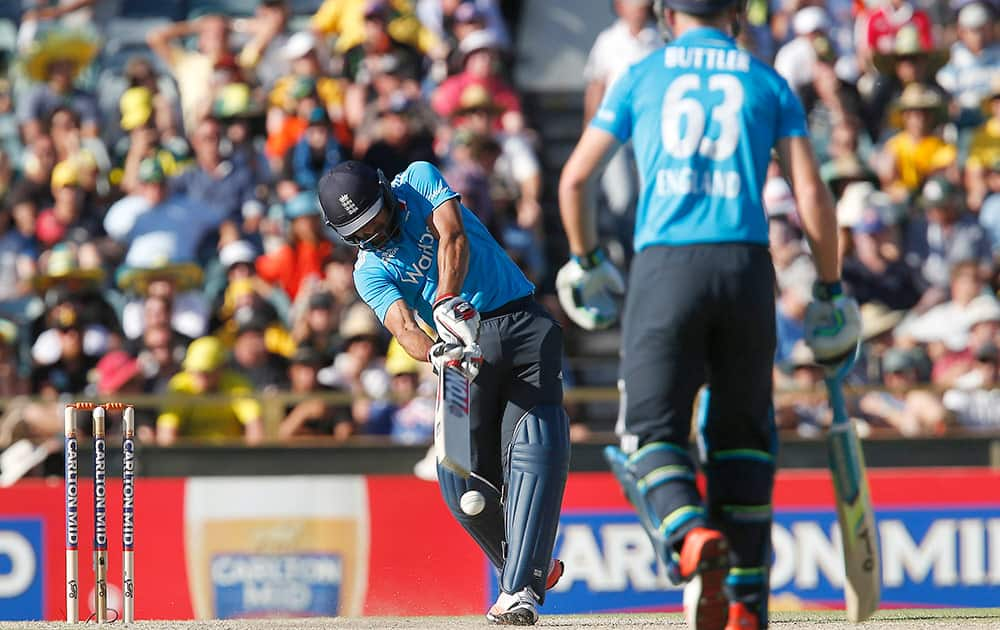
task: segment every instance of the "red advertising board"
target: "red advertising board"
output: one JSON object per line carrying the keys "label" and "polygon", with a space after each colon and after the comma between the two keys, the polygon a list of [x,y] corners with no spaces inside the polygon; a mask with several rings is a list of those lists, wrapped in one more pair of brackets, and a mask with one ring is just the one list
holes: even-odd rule
{"label": "red advertising board", "polygon": [[[188,619],[192,616],[184,559],[184,479],[142,479],[136,483],[136,610],[137,618]],[[42,575],[41,610],[9,610],[0,599],[0,609],[8,619],[65,619],[65,562],[64,499],[62,481],[25,480],[10,488],[0,490],[0,531],[4,530],[4,523],[16,520],[41,522],[41,546],[33,550],[35,562],[34,569]],[[93,483],[89,480],[80,480],[79,545],[80,615],[82,620],[92,613],[93,574],[91,552],[93,548]],[[107,503],[109,546],[109,607],[121,610],[121,481],[109,479],[107,483]]]}
{"label": "red advertising board", "polygon": [[[141,479],[136,490],[136,614],[138,619],[333,614],[396,615],[480,615],[495,595],[495,580],[487,561],[447,511],[436,485],[407,476]],[[987,606],[1000,581],[1000,472],[984,469],[872,470],[870,480],[882,538],[883,600],[887,606]],[[644,536],[613,478],[608,473],[572,473],[567,485],[556,552],[567,561],[567,575],[546,602],[546,612],[586,612],[678,609],[681,593],[668,583],[643,541]],[[11,595],[0,597],[0,620],[64,618],[64,571],[63,490],[61,481],[26,480],[0,492],[0,582]],[[775,564],[770,578],[779,606],[818,607],[841,606],[832,484],[826,472],[782,471],[775,488]],[[80,543],[81,617],[91,614],[92,484],[80,481]],[[120,481],[108,480],[110,607],[120,608]]]}

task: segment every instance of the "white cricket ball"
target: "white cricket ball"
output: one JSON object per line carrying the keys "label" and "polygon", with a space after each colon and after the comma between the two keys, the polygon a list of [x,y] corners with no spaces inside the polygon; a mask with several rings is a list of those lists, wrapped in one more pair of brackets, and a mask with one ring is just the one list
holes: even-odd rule
{"label": "white cricket ball", "polygon": [[484,495],[475,490],[471,490],[464,493],[460,499],[460,506],[462,510],[466,515],[473,516],[477,515],[482,512],[486,505],[486,501]]}

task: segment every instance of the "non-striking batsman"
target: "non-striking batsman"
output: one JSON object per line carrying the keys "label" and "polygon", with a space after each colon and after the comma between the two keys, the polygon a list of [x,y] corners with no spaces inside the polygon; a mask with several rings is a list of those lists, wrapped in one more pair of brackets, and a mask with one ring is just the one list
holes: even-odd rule
{"label": "non-striking batsman", "polygon": [[78,444],[76,434],[76,412],[92,410],[94,457],[94,562],[95,586],[94,617],[99,624],[108,622],[107,560],[107,460],[105,423],[107,410],[121,410],[123,417],[123,509],[122,518],[123,544],[123,609],[121,618],[124,623],[134,622],[134,576],[133,563],[135,528],[134,516],[135,474],[134,407],[121,403],[107,403],[103,405],[81,402],[67,405],[64,412],[65,466],[66,582],[66,620],[71,624],[79,621],[78,547],[79,541]]}

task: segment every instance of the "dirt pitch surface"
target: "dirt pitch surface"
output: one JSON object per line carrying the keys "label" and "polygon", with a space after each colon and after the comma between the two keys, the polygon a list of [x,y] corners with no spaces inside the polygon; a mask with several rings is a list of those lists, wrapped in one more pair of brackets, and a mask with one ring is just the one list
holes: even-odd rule
{"label": "dirt pitch surface", "polygon": [[[966,629],[983,630],[1000,628],[1000,609],[944,609],[930,610],[913,609],[884,611],[860,626],[849,623],[842,612],[821,612],[775,613],[770,626],[776,630],[853,630],[858,629],[915,630],[953,630]],[[392,630],[430,629],[455,630],[495,628],[482,617],[395,617],[238,620],[218,621],[140,621],[128,627],[138,630],[319,630],[323,629]],[[537,628],[578,628],[586,630],[641,629],[682,629],[686,627],[680,614],[617,614],[613,615],[543,615]],[[0,630],[21,630],[66,629],[68,624],[45,622],[0,622]]]}

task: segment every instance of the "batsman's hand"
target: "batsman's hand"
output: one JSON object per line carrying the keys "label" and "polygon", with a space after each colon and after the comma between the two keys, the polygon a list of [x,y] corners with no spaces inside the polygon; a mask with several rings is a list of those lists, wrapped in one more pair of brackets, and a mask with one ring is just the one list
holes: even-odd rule
{"label": "batsman's hand", "polygon": [[474,343],[469,346],[464,346],[440,340],[430,347],[428,358],[436,375],[440,373],[445,367],[453,367],[457,369],[471,382],[477,377],[483,362],[483,354],[479,345]]}
{"label": "batsman's hand", "polygon": [[558,272],[556,280],[557,294],[561,305],[567,315],[575,324],[587,330],[594,330],[608,328],[618,320],[621,308],[621,300],[625,292],[625,281],[620,271],[608,259],[603,250],[599,249],[583,257],[574,256]]}
{"label": "batsman's hand", "polygon": [[835,375],[852,362],[856,353],[861,333],[861,324],[858,304],[854,299],[843,294],[840,282],[824,284],[818,283],[814,288],[814,299],[808,306],[804,318],[805,340],[813,352],[817,362],[824,367],[828,375]]}
{"label": "batsman's hand", "polygon": [[480,327],[480,315],[471,303],[459,296],[446,295],[438,298],[433,305],[433,317],[436,328],[441,339],[449,343],[465,347],[473,345],[478,342]]}

